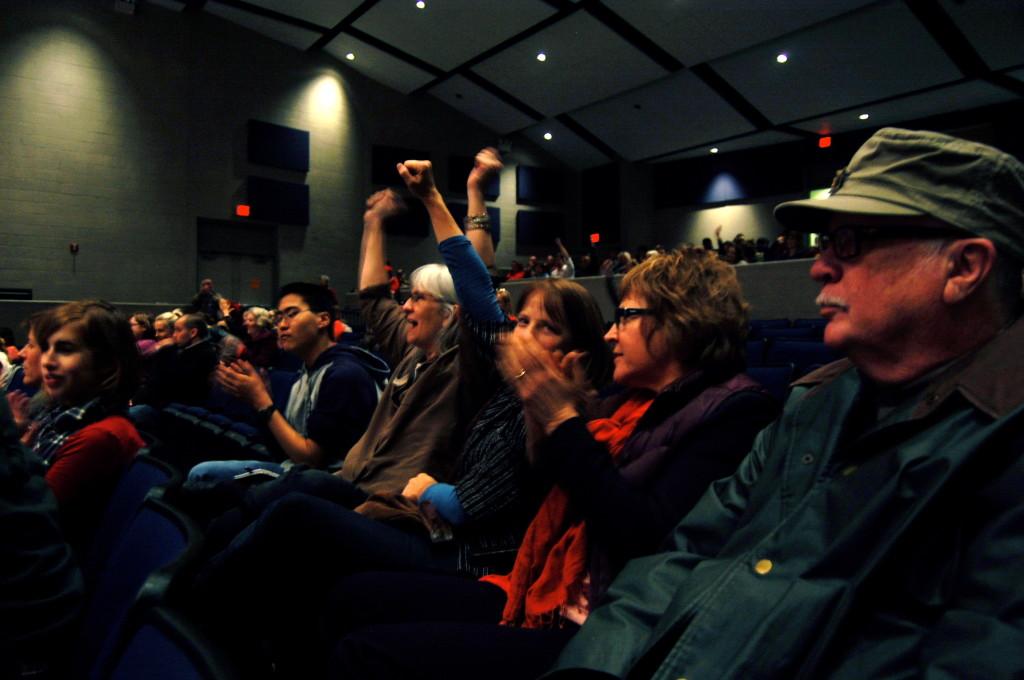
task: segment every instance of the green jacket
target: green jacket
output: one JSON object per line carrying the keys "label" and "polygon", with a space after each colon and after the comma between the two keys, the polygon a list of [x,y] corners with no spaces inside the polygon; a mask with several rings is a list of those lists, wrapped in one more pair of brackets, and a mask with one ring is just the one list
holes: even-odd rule
{"label": "green jacket", "polygon": [[676,528],[668,551],[630,562],[610,588],[607,599],[565,649],[550,677],[600,675],[707,680],[729,678],[873,678],[885,677],[1004,678],[1024,675],[1024,435],[1024,322],[1019,321],[979,350],[942,371],[930,384],[858,434],[845,437],[863,382],[847,361],[825,367],[795,386],[781,418],[760,434],[751,453],[733,477],[717,481]]}

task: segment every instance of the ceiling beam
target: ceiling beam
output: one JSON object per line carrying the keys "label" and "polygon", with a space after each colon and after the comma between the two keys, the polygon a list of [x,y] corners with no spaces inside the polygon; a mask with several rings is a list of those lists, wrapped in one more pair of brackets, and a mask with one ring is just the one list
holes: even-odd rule
{"label": "ceiling beam", "polygon": [[[470,70],[461,75],[471,82],[537,122],[544,120],[544,115],[485,78]],[[424,90],[421,87],[417,92]]]}
{"label": "ceiling beam", "polygon": [[339,22],[328,30],[315,42],[307,49],[307,52],[315,52],[322,49],[333,40],[346,28],[350,26],[379,2],[379,0],[364,0],[358,7],[351,12]]}
{"label": "ceiling beam", "polygon": [[669,72],[673,73],[683,69],[685,65],[613,11],[598,0],[583,0],[581,4],[585,11],[660,66]]}
{"label": "ceiling beam", "polygon": [[328,28],[296,17],[285,14],[240,0],[215,0],[216,3],[242,10],[252,14],[275,20],[287,24],[321,34],[329,30]]}
{"label": "ceiling beam", "polygon": [[691,67],[691,71],[759,131],[767,130],[774,127],[772,122],[723,78],[706,63],[702,63]]}
{"label": "ceiling beam", "polygon": [[580,10],[580,5],[569,3],[560,3],[563,7],[554,14],[514,35],[498,44],[482,52],[432,81],[418,88],[413,94],[418,94],[426,91],[455,75],[467,75],[472,67],[485,61],[514,45],[530,37]]}
{"label": "ceiling beam", "polygon": [[904,0],[905,4],[963,75],[969,78],[980,78],[989,73],[990,70],[980,55],[949,15],[936,0]]}
{"label": "ceiling beam", "polygon": [[564,113],[556,116],[556,120],[576,135],[599,151],[612,161],[619,162],[625,161],[617,152],[600,138],[570,116]]}

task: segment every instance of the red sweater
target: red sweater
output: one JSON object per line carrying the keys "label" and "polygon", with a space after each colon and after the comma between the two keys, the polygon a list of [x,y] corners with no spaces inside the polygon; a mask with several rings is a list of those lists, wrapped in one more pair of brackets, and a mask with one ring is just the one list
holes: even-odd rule
{"label": "red sweater", "polygon": [[121,474],[144,443],[133,424],[124,416],[109,416],[72,434],[58,450],[46,474],[46,480],[57,499],[67,541],[80,550],[87,549],[103,515],[108,500]]}

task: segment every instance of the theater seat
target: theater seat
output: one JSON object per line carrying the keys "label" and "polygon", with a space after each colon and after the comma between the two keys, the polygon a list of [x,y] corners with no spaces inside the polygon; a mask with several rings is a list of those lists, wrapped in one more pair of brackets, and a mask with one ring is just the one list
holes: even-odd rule
{"label": "theater seat", "polygon": [[160,499],[147,497],[103,569],[88,602],[77,642],[73,661],[74,677],[93,679],[104,678],[114,652],[119,648],[124,632],[139,613],[162,602],[182,581],[183,570],[195,562],[200,550],[200,532],[190,519]]}
{"label": "theater seat", "polygon": [[163,607],[157,607],[147,611],[144,617],[129,635],[126,643],[118,655],[107,680],[229,680],[238,677],[219,650],[210,643],[197,629],[194,625],[179,614]]}

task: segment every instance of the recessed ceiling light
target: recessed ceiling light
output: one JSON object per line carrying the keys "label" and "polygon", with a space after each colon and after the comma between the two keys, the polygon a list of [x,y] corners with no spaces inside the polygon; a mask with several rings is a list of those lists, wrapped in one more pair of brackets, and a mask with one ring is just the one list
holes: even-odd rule
{"label": "recessed ceiling light", "polygon": [[351,61],[355,60],[355,56],[354,53],[350,52],[345,55],[345,58],[350,61]]}
{"label": "recessed ceiling light", "polygon": [[552,133],[550,132],[545,132],[543,136],[544,139],[550,141],[553,137]]}
{"label": "recessed ceiling light", "polygon": [[715,154],[716,154],[719,152],[719,148],[717,147],[713,147],[710,149],[710,153]]}
{"label": "recessed ceiling light", "polygon": [[418,0],[416,3],[416,7],[420,9],[424,9],[426,6],[426,2],[423,1],[425,0]]}
{"label": "recessed ceiling light", "polygon": [[776,56],[776,60],[779,64],[783,64],[787,62],[788,60],[788,55],[785,53],[781,53]]}
{"label": "recessed ceiling light", "polygon": [[546,53],[542,52],[539,52],[536,57],[538,61],[542,62],[546,61],[547,57]]}
{"label": "recessed ceiling light", "polygon": [[869,119],[870,115],[866,113],[862,113],[857,117],[861,120],[865,120]]}

